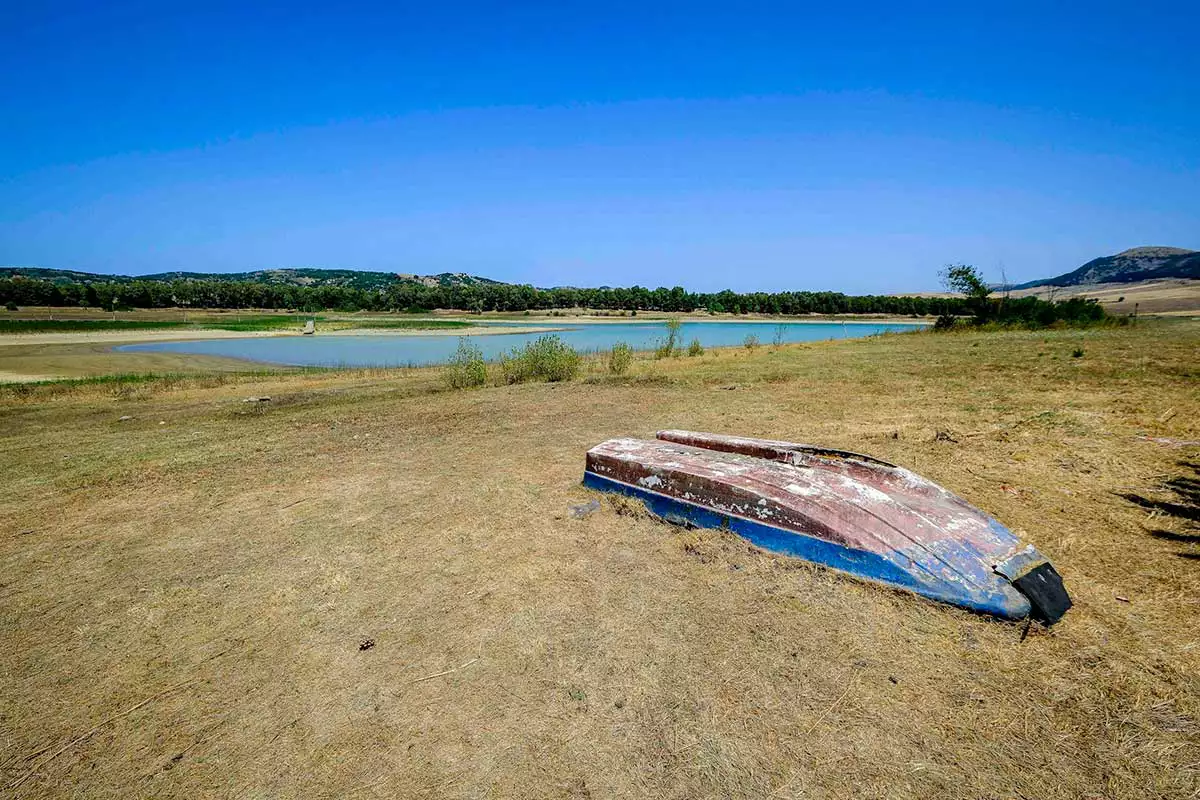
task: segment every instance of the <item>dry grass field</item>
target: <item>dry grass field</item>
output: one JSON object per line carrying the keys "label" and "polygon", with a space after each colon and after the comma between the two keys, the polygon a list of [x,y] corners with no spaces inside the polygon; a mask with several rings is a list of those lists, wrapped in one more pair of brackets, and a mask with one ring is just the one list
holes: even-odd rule
{"label": "dry grass field", "polygon": [[1140,314],[1185,315],[1200,315],[1200,280],[1176,279],[1163,279],[1133,283],[1117,283],[1059,288],[1051,287],[1042,287],[1014,292],[1014,296],[1036,296],[1041,298],[1062,300],[1077,296],[1098,299],[1108,312],[1115,315],[1128,315],[1136,311]]}
{"label": "dry grass field", "polygon": [[[1200,280],[1188,279],[1160,279],[1128,283],[1113,283],[1063,287],[1040,287],[1010,292],[1013,297],[1035,296],[1048,301],[1060,301],[1075,297],[1098,299],[1107,312],[1116,316],[1134,314],[1176,317],[1200,317]],[[950,297],[955,295],[947,292],[922,292],[914,296],[938,297]]]}
{"label": "dry grass field", "polygon": [[[0,386],[0,792],[12,797],[1195,798],[1200,790],[1200,538],[1196,525],[1200,424],[1200,324],[1180,320],[1115,330],[897,335],[636,363],[629,376],[607,377],[597,361],[575,382],[445,392],[437,370],[197,376],[135,382]],[[603,439],[670,427],[804,440],[871,453],[920,471],[992,513],[1053,558],[1076,604],[1058,627],[1029,631],[759,552],[725,532],[680,530],[608,501],[588,519],[571,519],[567,508],[592,496],[579,485],[585,449]]]}

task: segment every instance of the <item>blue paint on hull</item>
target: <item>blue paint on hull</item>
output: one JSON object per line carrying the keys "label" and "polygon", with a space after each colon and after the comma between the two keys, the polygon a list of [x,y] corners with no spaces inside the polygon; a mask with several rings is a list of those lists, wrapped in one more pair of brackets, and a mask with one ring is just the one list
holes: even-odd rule
{"label": "blue paint on hull", "polygon": [[1001,576],[996,576],[996,590],[991,592],[940,579],[923,571],[905,569],[884,556],[742,517],[719,512],[701,505],[628,484],[585,471],[583,483],[588,488],[627,495],[643,501],[649,511],[670,523],[683,523],[704,528],[726,528],[765,550],[818,563],[854,576],[912,592],[930,599],[959,606],[972,611],[1010,619],[1024,619],[1031,611],[1028,601],[1008,585]]}

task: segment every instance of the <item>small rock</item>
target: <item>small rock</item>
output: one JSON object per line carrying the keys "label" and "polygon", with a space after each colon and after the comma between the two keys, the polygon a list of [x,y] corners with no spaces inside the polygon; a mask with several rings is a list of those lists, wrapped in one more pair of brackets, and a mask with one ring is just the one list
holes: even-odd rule
{"label": "small rock", "polygon": [[375,641],[370,638],[366,638],[361,641],[358,647],[359,651],[366,651],[372,649],[375,645]]}
{"label": "small rock", "polygon": [[600,502],[594,499],[585,504],[571,505],[569,508],[569,513],[572,519],[584,519],[600,509]]}
{"label": "small rock", "polygon": [[889,675],[888,680],[893,684],[897,684],[899,683],[899,679],[895,676],[893,676]]}
{"label": "small rock", "polygon": [[252,403],[271,402],[271,396],[254,396],[246,398],[241,402],[246,403]]}
{"label": "small rock", "polygon": [[1121,602],[1130,603],[1130,599],[1124,596],[1119,595],[1115,595],[1115,599]]}
{"label": "small rock", "polygon": [[135,418],[129,415],[123,415],[117,420],[121,422],[129,421]]}
{"label": "small rock", "polygon": [[165,425],[166,423],[167,422],[163,421],[160,420],[158,424],[161,426],[161,425]]}

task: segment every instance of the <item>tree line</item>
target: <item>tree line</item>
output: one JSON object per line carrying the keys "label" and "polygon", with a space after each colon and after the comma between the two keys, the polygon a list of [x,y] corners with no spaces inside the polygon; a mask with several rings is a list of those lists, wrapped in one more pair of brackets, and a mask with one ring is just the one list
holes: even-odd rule
{"label": "tree line", "polygon": [[283,309],[305,311],[423,311],[435,309],[511,312],[573,308],[636,311],[688,312],[704,309],[713,313],[951,315],[968,313],[965,299],[880,295],[853,296],[835,292],[812,292],[692,293],[681,287],[576,288],[568,287],[541,289],[526,285],[491,283],[429,286],[409,281],[376,290],[328,285],[313,286],[247,281],[186,280],[71,283],[19,277],[0,278],[0,303],[29,306],[75,306],[107,309],[180,307],[206,309]]}
{"label": "tree line", "polygon": [[[980,271],[972,265],[954,264],[944,268],[940,274],[943,284],[948,290],[962,295],[962,308],[960,314],[970,314],[969,323],[978,326],[986,326],[1041,328],[1055,325],[1086,326],[1104,322],[1125,322],[1125,318],[1111,318],[1097,300],[1078,297],[1056,302],[1043,300],[1033,296],[1011,298],[1006,291],[1001,297],[995,296],[993,288],[986,283]],[[939,316],[936,329],[949,329],[960,325],[964,321],[952,313]]]}

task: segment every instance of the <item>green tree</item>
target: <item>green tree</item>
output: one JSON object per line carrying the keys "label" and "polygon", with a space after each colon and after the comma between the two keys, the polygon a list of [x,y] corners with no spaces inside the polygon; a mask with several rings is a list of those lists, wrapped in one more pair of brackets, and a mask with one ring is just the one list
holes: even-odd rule
{"label": "green tree", "polygon": [[952,264],[945,267],[939,274],[946,289],[964,296],[967,308],[975,317],[977,324],[987,320],[990,314],[992,304],[989,298],[993,290],[986,284],[976,267],[965,264]]}

